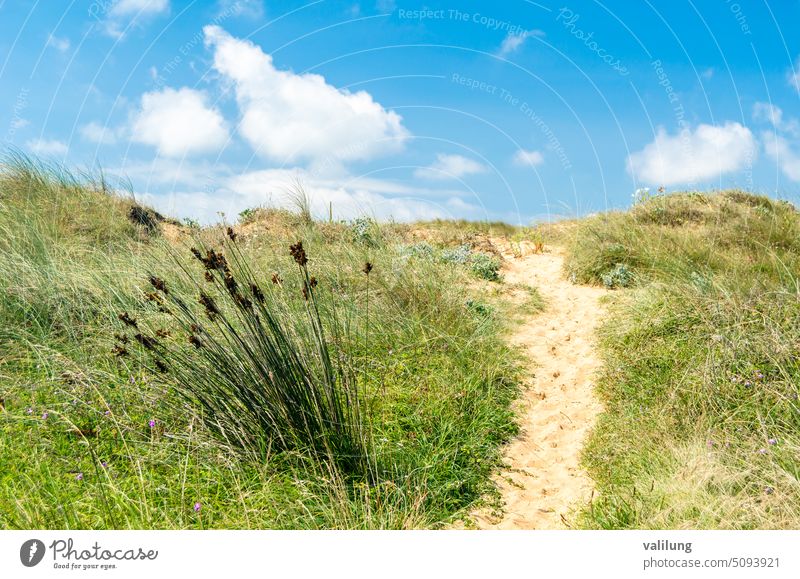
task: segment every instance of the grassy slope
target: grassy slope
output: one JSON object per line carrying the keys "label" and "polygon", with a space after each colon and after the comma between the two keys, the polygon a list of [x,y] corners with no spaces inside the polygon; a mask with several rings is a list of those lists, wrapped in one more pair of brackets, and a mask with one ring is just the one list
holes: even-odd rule
{"label": "grassy slope", "polygon": [[565,236],[570,250],[569,271],[581,283],[597,283],[621,262],[633,275],[632,288],[615,294],[601,336],[607,364],[599,389],[607,407],[585,453],[585,461],[598,484],[599,497],[583,512],[586,526],[598,528],[800,528],[800,286],[800,215],[791,205],[734,191],[709,195],[678,194],[650,199],[625,213],[603,214],[577,223]]}
{"label": "grassy slope", "polygon": [[[149,269],[171,279],[159,226],[152,230],[129,221],[130,202],[107,195],[102,183],[85,182],[55,169],[16,160],[0,172],[0,441],[0,528],[399,528],[441,525],[462,513],[492,489],[488,476],[498,461],[499,445],[515,432],[509,403],[518,395],[514,356],[503,342],[503,311],[490,307],[493,292],[462,267],[408,254],[404,227],[371,227],[367,237],[341,224],[313,224],[287,213],[272,213],[241,228],[242,244],[256,268],[290,279],[294,273],[287,246],[301,238],[309,251],[311,271],[353,317],[359,331],[370,333],[355,355],[365,360],[365,387],[379,400],[373,432],[383,469],[377,485],[349,479],[301,454],[275,454],[262,464],[242,459],[208,435],[191,411],[174,398],[168,381],[149,374],[135,357],[119,361],[110,355],[118,311],[137,308]],[[374,263],[367,315],[364,276],[359,272],[366,259]],[[216,244],[223,231],[211,229],[195,233]]]}

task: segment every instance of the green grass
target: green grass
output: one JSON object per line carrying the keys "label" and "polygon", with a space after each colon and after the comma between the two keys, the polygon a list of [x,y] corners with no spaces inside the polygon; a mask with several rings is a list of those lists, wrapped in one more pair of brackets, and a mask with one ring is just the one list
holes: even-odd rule
{"label": "green grass", "polygon": [[[257,457],[238,448],[209,426],[208,413],[186,398],[186,380],[156,371],[148,352],[129,346],[129,357],[112,356],[121,311],[130,313],[150,331],[162,328],[157,312],[144,309],[149,275],[159,275],[187,299],[198,291],[175,264],[186,263],[191,277],[202,280],[202,268],[187,251],[192,243],[221,248],[224,228],[186,228],[195,239],[166,243],[159,218],[144,226],[130,221],[132,201],[112,195],[104,183],[21,158],[12,158],[0,168],[0,486],[0,528],[414,528],[443,526],[462,516],[494,491],[489,476],[499,462],[501,444],[517,432],[510,403],[518,396],[518,362],[504,340],[506,317],[472,305],[482,296],[470,268],[409,255],[407,247],[414,242],[406,227],[370,224],[370,243],[355,239],[349,224],[311,222],[284,211],[262,211],[237,228],[239,251],[261,287],[278,292],[280,316],[303,314],[302,280],[288,247],[301,239],[309,257],[308,272],[318,280],[318,292],[326,304],[320,311],[326,345],[354,372],[359,390],[369,398],[369,475],[344,468],[301,445],[261,444]],[[342,325],[342,342],[336,343],[333,314]],[[368,283],[362,270],[366,260],[374,264]],[[272,273],[285,281],[280,287],[272,287]],[[180,328],[171,328],[175,340],[184,339]]]}
{"label": "green grass", "polygon": [[800,215],[790,204],[735,191],[710,194],[676,194],[653,198],[626,212],[604,214],[576,223],[570,234],[568,272],[577,282],[598,284],[621,263],[633,274],[626,288],[613,293],[600,337],[606,365],[598,389],[606,407],[584,453],[584,461],[597,484],[596,498],[583,512],[583,523],[589,528],[800,528],[800,284]]}

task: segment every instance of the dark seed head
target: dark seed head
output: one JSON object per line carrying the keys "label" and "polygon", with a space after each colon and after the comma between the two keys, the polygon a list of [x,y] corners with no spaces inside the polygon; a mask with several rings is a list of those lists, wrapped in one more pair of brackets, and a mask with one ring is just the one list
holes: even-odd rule
{"label": "dark seed head", "polygon": [[231,241],[235,241],[238,236],[234,231],[232,227],[228,226],[226,232],[228,237]]}
{"label": "dark seed head", "polygon": [[143,347],[149,350],[153,350],[158,344],[157,340],[149,336],[144,335],[138,332],[134,337]]}
{"label": "dark seed head", "polygon": [[203,344],[199,337],[195,336],[196,335],[191,335],[189,338],[189,343],[193,345],[195,348],[199,349],[203,347]]}
{"label": "dark seed head", "polygon": [[135,319],[131,318],[127,312],[122,313],[117,316],[123,323],[134,328],[138,328],[138,325]]}
{"label": "dark seed head", "polygon": [[196,259],[203,261],[203,258],[201,252],[196,248],[192,247],[190,250]]}
{"label": "dark seed head", "polygon": [[163,339],[167,338],[171,335],[169,331],[165,329],[158,329],[156,332],[156,336]]}
{"label": "dark seed head", "polygon": [[168,371],[168,367],[165,363],[160,360],[155,360],[154,363],[155,366],[160,372],[165,373]]}
{"label": "dark seed head", "polygon": [[254,282],[250,287],[253,296],[259,303],[263,304],[265,300],[265,296],[258,286]]}
{"label": "dark seed head", "polygon": [[165,294],[169,294],[164,280],[155,276],[150,276],[149,280],[151,284],[155,289],[164,293]]}
{"label": "dark seed head", "polygon": [[238,290],[238,285],[236,281],[229,271],[224,278],[224,282],[227,289],[231,294],[235,294]]}
{"label": "dark seed head", "polygon": [[309,284],[311,288],[315,288],[318,284],[318,280],[313,276],[309,278]]}
{"label": "dark seed head", "polygon": [[290,246],[290,254],[294,259],[296,263],[302,267],[306,265],[308,261],[306,253],[300,240],[295,244]]}
{"label": "dark seed head", "polygon": [[115,339],[121,343],[126,345],[129,341],[129,340],[128,336],[124,334],[114,334]]}
{"label": "dark seed head", "polygon": [[205,279],[209,282],[213,282],[214,280],[213,274],[209,271],[206,271],[204,274]]}
{"label": "dark seed head", "polygon": [[200,296],[198,300],[200,304],[204,307],[207,315],[212,322],[220,312],[215,302],[211,297],[206,294],[201,292]]}
{"label": "dark seed head", "polygon": [[113,349],[112,350],[112,354],[113,354],[118,357],[123,357],[128,356],[129,353],[126,348],[120,345],[115,345]]}
{"label": "dark seed head", "polygon": [[279,277],[277,273],[273,273],[272,277],[271,279],[272,283],[277,285],[281,284],[283,280]]}
{"label": "dark seed head", "polygon": [[370,262],[365,262],[364,266],[361,271],[367,275],[369,275],[373,268],[373,264]]}
{"label": "dark seed head", "polygon": [[156,304],[162,304],[162,300],[159,294],[158,294],[154,292],[148,292],[144,295],[147,300]]}
{"label": "dark seed head", "polygon": [[191,324],[190,328],[192,333],[201,333],[202,329],[201,328],[198,324]]}

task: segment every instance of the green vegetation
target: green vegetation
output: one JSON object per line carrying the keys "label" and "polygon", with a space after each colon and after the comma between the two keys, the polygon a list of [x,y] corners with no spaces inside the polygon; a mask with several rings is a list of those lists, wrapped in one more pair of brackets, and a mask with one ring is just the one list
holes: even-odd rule
{"label": "green vegetation", "polygon": [[[503,339],[507,324],[490,293],[468,268],[413,255],[410,227],[368,223],[369,241],[355,238],[352,224],[309,221],[302,213],[261,209],[244,214],[236,229],[185,227],[109,192],[106,183],[13,157],[0,170],[0,528],[405,528],[445,526],[493,493],[489,476],[498,463],[501,444],[517,431],[510,405],[519,393],[516,358]],[[447,247],[449,234],[429,236],[436,253]],[[298,240],[309,261],[298,261]]]}
{"label": "green vegetation", "polygon": [[631,210],[527,229],[498,224],[438,222],[411,225],[381,224],[366,218],[344,223],[312,221],[307,197],[298,186],[295,211],[262,208],[241,212],[237,226],[182,224],[110,192],[106,182],[14,156],[0,166],[0,528],[440,528],[463,517],[495,492],[489,476],[499,464],[501,445],[516,433],[512,403],[519,393],[519,366],[503,335],[513,322],[547,307],[535,286],[502,284],[495,236],[506,236],[513,251],[557,243],[567,248],[567,275],[575,282],[612,288],[600,337],[606,365],[597,387],[605,408],[583,454],[598,489],[593,502],[582,506],[580,521],[586,528],[800,528],[800,215],[790,204],[738,191],[644,197]]}
{"label": "green vegetation", "polygon": [[800,319],[800,215],[791,204],[735,191],[712,194],[676,194],[646,199],[627,212],[603,214],[576,223],[570,231],[568,273],[578,282],[632,287],[613,294],[601,339],[606,361],[599,391],[606,408],[585,452],[585,462],[598,486],[595,501],[582,512],[585,525],[592,528],[792,528],[800,527]]}

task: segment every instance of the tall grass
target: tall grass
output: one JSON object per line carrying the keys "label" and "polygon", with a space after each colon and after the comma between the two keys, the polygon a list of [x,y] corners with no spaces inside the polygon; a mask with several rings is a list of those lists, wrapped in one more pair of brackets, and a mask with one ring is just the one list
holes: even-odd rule
{"label": "tall grass", "polygon": [[[376,224],[375,244],[357,242],[346,224],[312,222],[285,211],[261,211],[235,230],[235,244],[223,226],[181,232],[195,238],[185,246],[164,240],[161,221],[151,228],[129,219],[133,202],[77,176],[27,160],[12,160],[0,172],[0,390],[0,527],[15,528],[400,528],[442,526],[465,513],[494,488],[489,477],[500,458],[500,445],[516,431],[510,404],[519,390],[515,356],[503,342],[503,317],[469,305],[478,299],[469,270],[407,255],[407,229]],[[210,249],[224,256],[239,293],[231,294],[224,268],[210,271],[189,252],[192,243],[204,260]],[[126,312],[139,328],[126,327],[127,345],[114,340],[112,333],[123,334],[117,314]],[[310,262],[304,270],[288,252],[299,238]],[[198,298],[202,290],[222,314],[212,321]],[[150,276],[164,281],[169,295],[149,284]],[[263,306],[249,287],[253,281],[264,295]],[[111,354],[118,347],[129,352],[120,359]],[[200,350],[189,342],[190,335],[202,341]],[[365,261],[375,265],[367,277]]]}
{"label": "tall grass", "polygon": [[[174,255],[183,283],[173,284],[153,274],[148,277],[151,288],[144,301],[156,315],[148,324],[156,329],[146,333],[127,312],[119,314],[129,333],[118,334],[117,352],[124,353],[131,343],[152,355],[153,369],[165,373],[188,402],[199,407],[205,425],[231,445],[266,456],[268,451],[309,450],[319,457],[330,459],[346,472],[366,474],[368,454],[364,397],[359,395],[359,387],[336,308],[330,300],[322,300],[317,278],[309,274],[308,257],[301,241],[289,248],[297,267],[299,284],[288,284],[276,274],[256,273],[238,246],[236,233],[228,226],[223,250],[203,247],[190,249],[201,267],[192,268],[178,255]],[[305,303],[302,314],[286,305],[296,285],[301,286],[295,298]],[[325,301],[328,327],[324,327],[321,307]],[[330,351],[334,341],[338,351]],[[204,282],[198,280],[202,270]]]}
{"label": "tall grass", "polygon": [[707,195],[681,194],[657,197],[634,207],[630,212],[599,215],[576,225],[570,247],[569,272],[579,281],[600,284],[607,273],[622,264],[632,272],[631,287],[615,293],[601,334],[606,366],[598,387],[607,408],[589,442],[584,459],[598,485],[598,497],[584,513],[587,526],[607,528],[793,528],[800,526],[800,301],[797,273],[800,269],[800,215],[790,204],[735,191]]}

